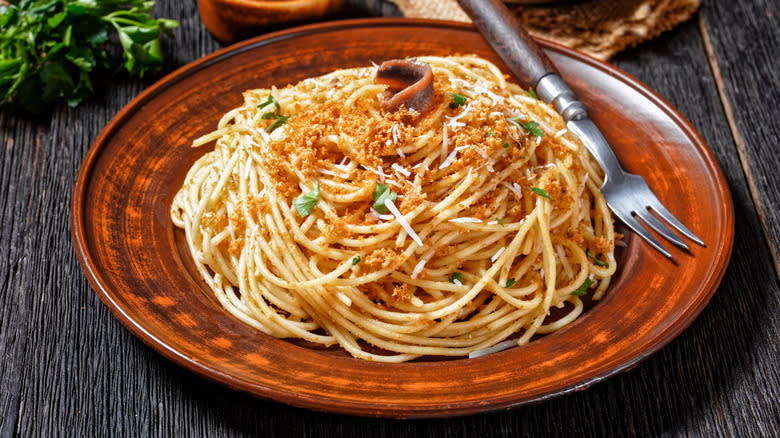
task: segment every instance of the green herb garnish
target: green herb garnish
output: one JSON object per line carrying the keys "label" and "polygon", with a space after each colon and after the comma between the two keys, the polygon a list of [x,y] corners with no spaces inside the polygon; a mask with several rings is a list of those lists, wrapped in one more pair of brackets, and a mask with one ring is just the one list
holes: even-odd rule
{"label": "green herb garnish", "polygon": [[531,97],[538,100],[539,99],[537,95],[533,89],[529,87],[528,92]]}
{"label": "green herb garnish", "polygon": [[495,136],[494,132],[490,131],[487,134],[487,136],[491,137]]}
{"label": "green herb garnish", "polygon": [[505,287],[508,288],[512,287],[516,282],[517,281],[513,278],[511,278],[507,280],[506,285]]}
{"label": "green herb garnish", "polygon": [[546,198],[550,200],[552,200],[551,196],[544,190],[536,187],[531,187],[530,191],[531,190],[534,193],[538,195]]}
{"label": "green herb garnish", "polygon": [[589,249],[586,253],[588,257],[594,261],[598,266],[604,267],[608,266],[608,262],[607,262],[600,260],[601,253],[600,255],[599,253],[599,257],[596,257]]}
{"label": "green herb garnish", "polygon": [[452,108],[456,108],[460,106],[465,105],[467,98],[466,97],[456,93],[450,93],[450,94],[453,98],[452,102],[450,102],[449,107]]}
{"label": "green herb garnish", "polygon": [[505,119],[506,120],[517,124],[533,135],[539,137],[544,137],[544,131],[538,127],[540,125],[534,121],[529,121],[524,123],[520,121],[519,117],[510,117]]}
{"label": "green herb garnish", "polygon": [[495,220],[496,223],[502,225],[503,225],[503,221],[500,218],[496,217]]}
{"label": "green herb garnish", "polygon": [[157,70],[162,66],[161,31],[172,37],[170,30],[178,26],[178,22],[164,18],[156,19],[150,16],[155,1],[133,0],[12,0],[0,2],[0,106],[12,105],[31,113],[42,113],[53,108],[55,103],[63,100],[73,107],[95,94],[96,84],[110,83],[112,76],[122,69],[132,76],[141,77],[148,72]]}
{"label": "green herb garnish", "polygon": [[463,274],[460,272],[455,271],[457,272],[452,273],[450,277],[449,278],[449,282],[455,284],[456,281],[462,285],[463,278]]}
{"label": "green herb garnish", "polygon": [[315,189],[306,194],[305,194],[300,197],[295,199],[293,203],[298,212],[301,217],[305,217],[309,215],[312,211],[314,207],[318,200],[320,190],[318,184]]}
{"label": "green herb garnish", "polygon": [[279,112],[281,108],[279,103],[278,102],[273,96],[269,94],[269,95],[265,101],[257,105],[258,109],[262,109],[271,104],[273,104],[276,112]]}
{"label": "green herb garnish", "polygon": [[577,289],[575,291],[571,292],[571,295],[582,296],[586,294],[587,290],[593,283],[593,282],[590,278],[586,278],[586,279],[582,285]]}
{"label": "green herb garnish", "polygon": [[274,111],[265,113],[260,117],[265,120],[276,120],[266,128],[266,132],[272,132],[283,124],[288,120],[289,116],[287,116],[280,114],[281,107],[277,100],[273,96],[269,94],[268,99],[257,106],[260,110],[271,104],[275,105],[274,106]]}
{"label": "green herb garnish", "polygon": [[361,258],[360,256],[355,256],[354,258],[353,256],[352,262],[351,262],[353,266],[357,265],[360,262]]}
{"label": "green herb garnish", "polygon": [[506,141],[503,145],[504,148],[508,148],[509,147],[509,143],[507,142]]}
{"label": "green herb garnish", "polygon": [[388,210],[385,204],[385,200],[388,199],[392,202],[395,202],[397,198],[397,194],[389,190],[389,186],[378,182],[374,191],[373,196],[374,201],[373,207],[378,213],[383,214],[387,213]]}

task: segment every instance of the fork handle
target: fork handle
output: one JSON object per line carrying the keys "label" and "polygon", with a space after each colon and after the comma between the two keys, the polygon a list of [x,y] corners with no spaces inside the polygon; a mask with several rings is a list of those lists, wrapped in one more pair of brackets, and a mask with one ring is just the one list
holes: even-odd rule
{"label": "fork handle", "polygon": [[509,68],[524,85],[534,87],[545,76],[552,73],[557,73],[556,67],[533,40],[531,36],[524,30],[501,0],[458,0],[458,2],[484,37],[505,62]]}
{"label": "fork handle", "polygon": [[587,113],[583,104],[577,100],[574,93],[561,78],[556,68],[540,47],[518,22],[501,0],[458,0],[459,4],[471,19],[476,27],[523,85],[532,87],[541,99],[553,105],[566,121],[587,119]]}

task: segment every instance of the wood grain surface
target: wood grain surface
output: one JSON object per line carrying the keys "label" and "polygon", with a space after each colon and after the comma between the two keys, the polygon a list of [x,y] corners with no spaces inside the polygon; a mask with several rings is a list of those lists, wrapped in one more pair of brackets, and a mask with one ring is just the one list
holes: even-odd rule
{"label": "wood grain surface", "polygon": [[[119,79],[101,96],[75,109],[60,105],[49,117],[33,120],[5,113],[0,114],[0,348],[0,436],[187,436],[210,437],[261,436],[390,436],[505,437],[530,436],[780,436],[780,305],[780,288],[769,243],[780,238],[777,180],[778,156],[777,85],[778,14],[776,1],[704,1],[701,13],[721,75],[723,95],[737,121],[730,126],[700,26],[695,20],[618,56],[613,63],[652,87],[688,117],[716,154],[730,185],[736,216],[736,238],[731,263],[717,292],[699,317],[679,338],[632,370],[580,392],[528,407],[488,414],[436,420],[381,420],[315,412],[255,398],[203,379],[165,359],[128,332],[98,299],[81,271],[71,244],[68,219],[73,182],[86,152],[104,126],[127,103],[155,80],[151,77],[141,81]],[[196,1],[158,0],[157,14],[181,21],[175,40],[165,43],[168,72],[222,47],[200,24]],[[349,0],[349,16],[398,14],[393,5],[375,0]],[[751,78],[767,78],[767,85]]]}

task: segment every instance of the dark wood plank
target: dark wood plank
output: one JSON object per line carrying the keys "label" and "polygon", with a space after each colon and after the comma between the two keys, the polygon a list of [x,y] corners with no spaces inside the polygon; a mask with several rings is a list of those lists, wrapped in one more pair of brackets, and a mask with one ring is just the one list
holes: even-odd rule
{"label": "dark wood plank", "polygon": [[719,72],[723,81],[724,97],[733,114],[733,133],[746,168],[753,197],[758,206],[762,224],[771,244],[777,275],[780,275],[780,183],[777,173],[780,166],[780,156],[777,152],[780,145],[780,128],[777,111],[780,106],[780,70],[778,60],[780,49],[780,2],[773,0],[751,0],[735,2],[705,2],[702,12],[704,30],[709,36]]}
{"label": "dark wood plank", "polygon": [[669,389],[679,392],[674,399],[690,398],[688,402],[673,409],[689,406],[690,434],[701,433],[705,436],[721,435],[726,432],[739,436],[772,436],[778,432],[778,412],[776,404],[780,375],[772,364],[780,352],[776,344],[780,321],[776,313],[767,309],[780,300],[780,289],[774,275],[770,251],[760,230],[760,222],[741,167],[735,144],[725,121],[725,114],[713,79],[709,74],[703,43],[694,20],[673,33],[687,33],[682,44],[670,35],[639,47],[637,51],[618,58],[616,64],[657,90],[691,120],[714,151],[729,182],[736,215],[736,238],[731,262],[723,283],[707,308],[685,333],[660,354],[675,355],[653,371],[654,376],[649,380],[665,381],[676,374],[662,368],[677,365],[680,379]]}
{"label": "dark wood plank", "polygon": [[0,234],[0,347],[2,354],[0,365],[0,410],[4,414],[0,419],[0,435],[9,436],[16,428],[19,414],[22,377],[25,372],[23,357],[27,343],[26,322],[31,301],[35,298],[24,289],[30,283],[29,268],[34,250],[29,233],[32,228],[31,220],[38,206],[37,195],[27,180],[41,177],[41,170],[38,165],[40,159],[42,136],[40,129],[46,125],[9,116],[0,113],[0,126],[3,134],[0,152]]}
{"label": "dark wood plank", "polygon": [[[76,109],[58,107],[50,118],[37,121],[1,114],[2,143],[0,152],[0,270],[0,436],[176,436],[230,437],[239,436],[439,436],[460,437],[483,436],[779,436],[778,426],[780,317],[777,311],[780,294],[770,255],[708,64],[697,23],[690,22],[656,40],[622,55],[614,62],[658,91],[688,116],[714,150],[729,180],[737,216],[737,237],[732,261],[720,288],[700,317],[678,339],[632,370],[578,393],[530,407],[463,418],[409,421],[356,418],[307,411],[248,396],[203,379],[167,361],[127,332],[90,290],[71,248],[67,217],[73,181],[89,145],[116,112],[154,79],[135,81],[119,79],[104,96]],[[158,13],[182,21],[175,40],[164,45],[169,58],[168,71],[222,47],[200,25],[195,1],[159,0]],[[396,13],[388,4],[375,0],[353,14]],[[719,1],[715,7],[725,9],[731,2]],[[769,128],[777,132],[778,123],[768,120]]]}

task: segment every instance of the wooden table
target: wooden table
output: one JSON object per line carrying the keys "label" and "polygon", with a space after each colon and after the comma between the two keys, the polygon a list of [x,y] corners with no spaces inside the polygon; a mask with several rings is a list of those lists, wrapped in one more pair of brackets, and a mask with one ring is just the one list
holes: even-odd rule
{"label": "wooden table", "polygon": [[[36,120],[0,113],[0,258],[0,436],[359,436],[635,436],[658,435],[703,436],[779,436],[780,432],[780,289],[778,278],[780,238],[780,121],[777,114],[780,103],[780,3],[774,0],[706,1],[695,18],[653,41],[619,55],[612,62],[656,90],[690,119],[716,154],[728,180],[736,215],[736,236],[732,259],[721,285],[704,311],[680,337],[635,368],[581,392],[529,407],[460,418],[406,421],[349,417],[308,411],[253,397],[208,381],[171,363],[130,334],[111,314],[90,288],[72,249],[68,219],[71,192],[82,158],[105,124],[154,79],[139,81],[120,79],[104,95],[73,109],[61,104],[50,116]],[[174,40],[165,45],[168,72],[222,47],[201,26],[196,1],[158,0],[157,14],[181,21]],[[398,15],[396,8],[380,1],[350,1],[350,16]]]}

